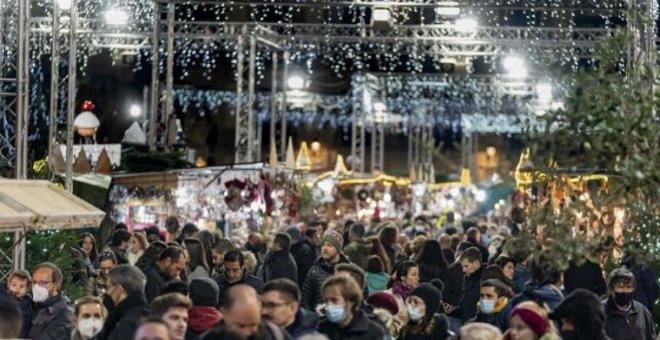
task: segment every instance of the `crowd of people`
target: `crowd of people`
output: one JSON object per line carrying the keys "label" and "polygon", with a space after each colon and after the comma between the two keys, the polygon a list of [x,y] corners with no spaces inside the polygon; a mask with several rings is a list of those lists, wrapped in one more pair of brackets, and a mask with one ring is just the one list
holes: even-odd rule
{"label": "crowd of people", "polygon": [[[567,270],[562,269],[543,247],[505,247],[506,243],[522,241],[506,226],[498,226],[485,218],[477,222],[437,226],[422,217],[399,221],[374,221],[367,225],[350,221],[314,222],[263,235],[253,232],[243,246],[190,224],[179,227],[177,219],[167,219],[165,234],[154,228],[130,231],[118,224],[108,244],[100,248],[93,233],[81,234],[78,256],[74,258],[74,273],[65,273],[48,261],[26,271],[14,271],[0,288],[0,338],[96,340],[291,339],[397,339],[408,340],[441,339],[496,339],[533,340],[537,339],[656,340],[656,332],[649,308],[658,298],[658,279],[654,271],[642,262],[626,259],[620,267],[606,274],[600,264],[588,261],[572,262]],[[63,290],[63,282],[70,279],[84,287],[85,296],[72,303]]]}

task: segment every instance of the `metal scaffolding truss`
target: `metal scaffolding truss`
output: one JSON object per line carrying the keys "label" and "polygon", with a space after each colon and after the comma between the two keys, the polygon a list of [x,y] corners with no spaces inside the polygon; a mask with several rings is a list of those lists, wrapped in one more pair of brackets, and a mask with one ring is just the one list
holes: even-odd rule
{"label": "metal scaffolding truss", "polygon": [[29,121],[28,109],[29,93],[29,32],[27,28],[29,20],[29,0],[1,0],[0,5],[0,139],[0,162],[15,169],[16,178],[26,178],[27,174],[28,145],[27,132]]}

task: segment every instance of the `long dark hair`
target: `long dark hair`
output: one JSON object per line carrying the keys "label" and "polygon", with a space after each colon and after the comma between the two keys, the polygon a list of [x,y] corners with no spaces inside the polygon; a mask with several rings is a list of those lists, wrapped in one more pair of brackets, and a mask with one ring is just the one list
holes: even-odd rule
{"label": "long dark hair", "polygon": [[434,267],[438,267],[443,270],[447,270],[448,266],[444,257],[440,246],[438,242],[434,240],[425,240],[422,244],[418,253],[415,259],[416,263],[421,266]]}
{"label": "long dark hair", "polygon": [[198,233],[196,237],[202,244],[204,248],[206,260],[207,265],[211,266],[213,263],[212,249],[216,241],[216,234],[212,233],[207,230],[203,230]]}
{"label": "long dark hair", "polygon": [[367,240],[371,241],[372,245],[371,251],[371,255],[376,255],[381,259],[383,266],[383,271],[388,274],[392,274],[392,266],[389,257],[386,252],[380,241],[377,237],[371,237]]}
{"label": "long dark hair", "polygon": [[209,269],[209,266],[206,258],[204,246],[199,240],[189,238],[184,240],[184,245],[188,253],[190,259],[189,263],[189,267],[191,271],[196,269],[198,266],[202,266],[208,273]]}
{"label": "long dark hair", "polygon": [[92,249],[89,257],[92,264],[96,263],[98,266],[98,250],[96,242],[96,240],[93,234],[87,232],[82,234],[79,243],[80,248],[82,249],[82,246],[85,240],[85,238],[89,237],[92,241],[93,248]]}

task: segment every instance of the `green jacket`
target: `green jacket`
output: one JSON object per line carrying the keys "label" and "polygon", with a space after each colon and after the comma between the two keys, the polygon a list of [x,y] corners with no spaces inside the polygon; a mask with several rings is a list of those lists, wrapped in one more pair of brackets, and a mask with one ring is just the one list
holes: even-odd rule
{"label": "green jacket", "polygon": [[348,245],[344,250],[344,254],[350,259],[350,261],[358,265],[364,270],[367,268],[368,258],[371,254],[372,244],[371,242],[364,241],[360,240],[362,241],[353,242]]}

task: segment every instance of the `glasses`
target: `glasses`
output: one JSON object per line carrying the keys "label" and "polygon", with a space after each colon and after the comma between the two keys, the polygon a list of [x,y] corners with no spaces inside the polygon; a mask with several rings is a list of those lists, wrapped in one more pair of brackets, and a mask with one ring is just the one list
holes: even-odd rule
{"label": "glasses", "polygon": [[45,288],[48,284],[52,283],[54,281],[38,280],[40,281],[35,281],[35,283],[36,283],[40,286]]}
{"label": "glasses", "polygon": [[266,302],[262,302],[262,308],[265,309],[272,310],[280,307],[286,305],[290,304],[288,303],[284,303]]}

